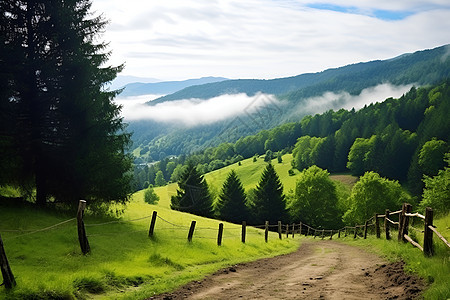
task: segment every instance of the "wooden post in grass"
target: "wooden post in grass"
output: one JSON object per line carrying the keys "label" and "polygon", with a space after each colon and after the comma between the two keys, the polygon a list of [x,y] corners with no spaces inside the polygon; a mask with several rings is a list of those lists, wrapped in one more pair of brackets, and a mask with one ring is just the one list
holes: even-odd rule
{"label": "wooden post in grass", "polygon": [[429,228],[429,226],[433,227],[433,212],[432,208],[428,207],[426,208],[425,217],[424,240],[423,247],[423,251],[426,256],[432,256],[434,253],[433,243],[432,239],[433,235],[433,231]]}
{"label": "wooden post in grass", "polygon": [[308,225],[306,236],[309,236],[310,232],[310,228]]}
{"label": "wooden post in grass", "polygon": [[330,240],[332,240],[333,234],[333,230],[331,230]]}
{"label": "wooden post in grass", "polygon": [[390,215],[390,211],[391,210],[387,209],[385,211],[385,217],[384,224],[386,240],[390,240],[391,239],[390,234],[390,227],[388,219],[389,219]]}
{"label": "wooden post in grass", "polygon": [[381,234],[380,230],[379,217],[378,219],[377,214],[375,214],[374,219],[375,217],[375,221],[376,237],[379,238],[380,238]]}
{"label": "wooden post in grass", "polygon": [[347,229],[348,229],[346,225],[345,229],[345,233],[344,237],[347,237]]}
{"label": "wooden post in grass", "polygon": [[223,225],[224,227],[223,223],[219,223],[219,227],[218,234],[217,242],[218,246],[221,246],[222,242],[223,230]]}
{"label": "wooden post in grass", "polygon": [[267,244],[268,240],[269,226],[269,221],[265,221],[265,241]]}
{"label": "wooden post in grass", "polygon": [[364,239],[368,238],[367,237],[368,222],[368,220],[365,221],[364,230]]}
{"label": "wooden post in grass", "polygon": [[16,282],[11,270],[4,248],[3,242],[1,236],[0,237],[0,267],[3,279],[3,285],[4,283],[6,289],[10,289],[16,286]]}
{"label": "wooden post in grass", "polygon": [[338,238],[340,238],[341,230],[340,228],[338,231]]}
{"label": "wooden post in grass", "polygon": [[407,242],[406,238],[403,236],[408,235],[409,224],[409,221],[410,217],[406,215],[412,212],[412,208],[411,204],[407,203],[404,203],[404,210],[402,207],[402,220],[401,231],[399,228],[399,241]]}
{"label": "wooden post in grass", "polygon": [[356,239],[357,235],[357,228],[358,228],[356,224],[355,223],[354,232],[354,239]]}
{"label": "wooden post in grass", "polygon": [[282,225],[281,221],[278,221],[278,232],[279,238],[281,241],[282,237]]}
{"label": "wooden post in grass", "polygon": [[293,223],[292,226],[292,238],[296,237],[295,236],[295,223]]}
{"label": "wooden post in grass", "polygon": [[246,221],[243,221],[242,224],[242,232],[241,239],[242,243],[245,243],[246,241]]}
{"label": "wooden post in grass", "polygon": [[81,249],[81,250],[84,255],[90,252],[90,246],[87,238],[83,219],[84,215],[84,211],[86,207],[86,201],[84,200],[80,200],[79,203],[77,214],[77,221],[78,237]]}
{"label": "wooden post in grass", "polygon": [[402,241],[404,239],[403,236],[403,220],[405,216],[406,210],[406,203],[403,203],[402,205],[402,209],[400,214],[399,215],[398,235],[398,241]]}
{"label": "wooden post in grass", "polygon": [[299,235],[302,235],[302,222],[300,222],[299,227]]}
{"label": "wooden post in grass", "polygon": [[321,239],[323,240],[324,239],[324,235],[325,229],[322,229]]}
{"label": "wooden post in grass", "polygon": [[149,230],[149,237],[152,237],[154,233],[154,230],[157,216],[157,212],[153,210],[152,217]]}
{"label": "wooden post in grass", "polygon": [[188,235],[188,241],[191,242],[193,237],[194,231],[195,229],[196,221],[192,221],[191,224]]}
{"label": "wooden post in grass", "polygon": [[289,226],[287,223],[285,227],[286,229],[286,238],[290,237],[289,236]]}

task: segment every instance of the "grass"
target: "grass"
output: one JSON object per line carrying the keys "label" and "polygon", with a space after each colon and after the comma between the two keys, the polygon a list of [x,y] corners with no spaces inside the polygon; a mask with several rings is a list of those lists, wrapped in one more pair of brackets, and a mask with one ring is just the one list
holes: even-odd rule
{"label": "grass", "polygon": [[[433,236],[433,242],[436,254],[432,257],[425,257],[421,251],[410,244],[397,241],[397,231],[392,232],[393,239],[388,241],[383,238],[378,239],[373,235],[369,235],[367,240],[359,239],[355,240],[349,236],[340,240],[351,245],[359,246],[370,252],[374,252],[386,258],[390,261],[404,260],[405,264],[405,271],[419,275],[429,286],[423,295],[424,299],[449,299],[450,295],[450,286],[449,282],[450,266],[450,250],[438,239],[436,235]],[[450,215],[435,220],[434,224],[440,233],[448,240],[450,236]],[[423,235],[420,231],[410,230],[409,234],[423,246]],[[416,227],[420,228],[416,222]]]}
{"label": "grass", "polygon": [[[220,192],[222,186],[225,181],[227,176],[232,169],[234,169],[241,180],[246,191],[256,187],[259,182],[262,173],[267,163],[264,161],[264,157],[259,157],[256,162],[253,162],[253,158],[246,159],[242,161],[240,166],[236,163],[220,169],[205,174],[205,179],[210,187],[216,192]],[[287,194],[290,190],[295,191],[295,187],[300,173],[298,170],[294,170],[294,176],[289,176],[288,171],[292,168],[291,163],[293,158],[292,154],[286,154],[282,156],[282,163],[278,163],[276,158],[271,161],[283,185],[284,191]],[[358,178],[347,174],[340,174],[338,175],[330,175],[330,178],[337,183],[338,189],[343,196],[349,195],[352,187]],[[170,206],[170,199],[172,195],[175,195],[178,187],[176,183],[171,183],[171,184],[161,187],[154,188],[155,192],[160,197],[159,206],[169,208]]]}
{"label": "grass", "polygon": [[[77,238],[76,221],[72,220],[46,231],[33,232],[33,230],[47,227],[72,218],[73,216],[62,213],[40,210],[31,205],[14,206],[0,203],[0,230],[11,267],[17,282],[17,287],[10,291],[0,288],[0,299],[144,299],[158,293],[169,291],[187,282],[199,279],[223,267],[241,262],[292,252],[299,247],[300,239],[284,239],[280,241],[275,233],[270,234],[268,243],[264,243],[264,231],[253,228],[247,228],[247,241],[244,245],[240,240],[240,226],[228,223],[223,224],[225,228],[222,246],[216,244],[218,221],[173,211],[162,205],[151,205],[144,203],[142,192],[137,192],[119,222],[96,226],[92,225],[113,221],[87,215],[85,219],[87,233],[92,252],[84,257],[81,253]],[[151,218],[137,219],[150,216],[155,209],[161,218],[157,219],[154,238],[148,238],[148,229]],[[197,220],[197,225],[192,243],[187,242],[188,228],[192,220]],[[20,232],[10,232],[11,228]]]}

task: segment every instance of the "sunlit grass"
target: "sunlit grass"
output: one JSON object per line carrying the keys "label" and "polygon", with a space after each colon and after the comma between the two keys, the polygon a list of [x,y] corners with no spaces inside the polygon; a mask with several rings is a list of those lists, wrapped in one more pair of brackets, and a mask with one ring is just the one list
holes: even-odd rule
{"label": "sunlit grass", "polygon": [[[171,290],[184,283],[202,278],[207,274],[225,266],[269,256],[291,252],[298,248],[301,239],[284,239],[280,241],[277,234],[270,233],[269,242],[265,244],[263,230],[247,228],[247,237],[245,245],[240,241],[241,226],[224,222],[224,232],[222,246],[217,246],[217,234],[219,221],[173,211],[165,205],[147,205],[142,198],[142,193],[137,193],[127,208],[120,222],[98,225],[113,220],[89,216],[85,217],[86,229],[92,253],[83,257],[79,248],[75,219],[48,231],[34,232],[27,231],[46,227],[73,218],[71,215],[45,211],[29,206],[20,207],[1,206],[0,215],[0,229],[9,261],[17,282],[17,287],[9,292],[0,287],[0,299],[66,299],[91,297],[117,299],[143,299],[155,294]],[[156,222],[154,238],[147,237],[152,210],[157,210],[159,217]],[[188,230],[192,219],[197,223],[192,242],[187,241]],[[23,232],[6,232],[12,229],[19,229]]]}

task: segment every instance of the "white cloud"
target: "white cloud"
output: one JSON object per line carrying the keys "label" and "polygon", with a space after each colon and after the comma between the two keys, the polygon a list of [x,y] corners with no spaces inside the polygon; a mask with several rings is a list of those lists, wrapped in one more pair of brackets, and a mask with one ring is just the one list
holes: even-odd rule
{"label": "white cloud", "polygon": [[325,2],[317,0],[302,2],[294,0],[227,0],[205,1],[183,0],[154,0],[150,1],[128,0],[93,0],[94,9],[105,14],[111,21],[104,38],[111,43],[111,64],[127,63],[123,74],[173,80],[209,76],[222,76],[230,78],[269,78],[289,76],[309,72],[314,72],[355,62],[390,58],[404,53],[438,46],[449,43],[448,32],[450,25],[450,4],[443,0],[362,1],[356,0],[331,0],[326,2],[333,5],[353,6],[360,10],[395,10],[412,12],[410,16],[400,20],[392,21],[380,20],[370,14],[357,14],[310,8],[305,5]]}
{"label": "white cloud", "polygon": [[168,122],[180,124],[186,126],[191,126],[208,124],[246,114],[250,114],[262,107],[270,104],[279,103],[277,99],[272,95],[260,94],[250,97],[245,94],[235,94],[233,95],[224,95],[206,100],[192,99],[185,100],[169,101],[157,104],[153,106],[146,105],[145,102],[155,98],[154,96],[150,96],[129,97],[125,99],[117,99],[116,103],[123,105],[122,111],[122,115],[126,121],[147,120],[151,120],[161,122]]}
{"label": "white cloud", "polygon": [[362,108],[366,105],[373,103],[381,102],[390,97],[398,98],[410,90],[413,85],[404,85],[396,86],[389,83],[385,83],[376,86],[364,89],[359,95],[351,95],[347,92],[333,93],[335,92],[325,92],[322,96],[309,98],[304,102],[298,106],[294,113],[310,114],[321,113],[331,109],[335,109],[344,108],[349,110],[353,108],[357,110]]}

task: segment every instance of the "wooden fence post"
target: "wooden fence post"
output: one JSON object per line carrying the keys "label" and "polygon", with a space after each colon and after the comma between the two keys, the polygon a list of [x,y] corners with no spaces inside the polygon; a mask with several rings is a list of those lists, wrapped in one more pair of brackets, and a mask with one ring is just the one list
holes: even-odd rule
{"label": "wooden fence post", "polygon": [[2,239],[0,234],[0,266],[3,279],[3,285],[4,283],[6,289],[10,289],[16,286],[16,282],[11,270],[9,263],[6,256]]}
{"label": "wooden fence post", "polygon": [[376,213],[375,215],[375,221],[376,237],[379,238],[380,238],[381,235],[380,228],[379,220]]}
{"label": "wooden fence post", "polygon": [[364,230],[364,239],[368,238],[367,237],[368,222],[368,220],[365,221]]}
{"label": "wooden fence post", "polygon": [[410,217],[405,214],[413,212],[412,211],[412,207],[409,203],[405,203],[404,205],[405,209],[403,210],[402,208],[402,215],[403,213],[402,219],[401,234],[399,229],[399,241],[407,242],[406,237],[405,239],[404,235],[408,235],[409,223],[409,219]]}
{"label": "wooden fence post", "polygon": [[299,235],[302,235],[302,222],[300,222],[299,227]]}
{"label": "wooden fence post", "polygon": [[295,223],[293,223],[292,226],[292,238],[296,237],[295,236]]}
{"label": "wooden fence post", "polygon": [[345,228],[345,233],[344,237],[347,237],[347,229],[348,229],[346,225]]}
{"label": "wooden fence post", "polygon": [[386,240],[390,240],[391,239],[390,234],[390,227],[388,219],[389,219],[390,215],[390,211],[391,210],[387,209],[385,211],[385,217],[384,224]]}
{"label": "wooden fence post", "polygon": [[321,239],[323,240],[324,239],[324,235],[325,229],[322,229]]}
{"label": "wooden fence post", "polygon": [[425,222],[424,235],[423,250],[424,254],[428,256],[432,256],[434,253],[433,241],[432,240],[433,236],[433,232],[429,227],[429,226],[433,226],[433,212],[432,208],[428,207],[427,206],[425,213]]}
{"label": "wooden fence post", "polygon": [[309,236],[310,231],[310,227],[308,225],[306,236]]}
{"label": "wooden fence post", "polygon": [[331,230],[330,240],[332,240],[333,234],[333,230]]}
{"label": "wooden fence post", "polygon": [[224,227],[223,223],[219,223],[219,227],[217,241],[218,246],[221,246],[222,244],[223,228]]}
{"label": "wooden fence post", "polygon": [[242,230],[241,239],[242,243],[245,243],[246,241],[246,221],[243,221],[242,224]]}
{"label": "wooden fence post", "polygon": [[357,235],[357,228],[358,228],[356,224],[355,223],[354,232],[354,239],[356,239]]}
{"label": "wooden fence post", "polygon": [[196,221],[192,221],[191,224],[188,235],[188,241],[191,242],[193,237],[194,232],[196,224]]}
{"label": "wooden fence post", "polygon": [[402,210],[399,216],[399,220],[398,235],[398,241],[400,241],[404,240],[403,235],[403,220],[405,216],[406,210],[406,203],[403,203],[402,206]]}
{"label": "wooden fence post", "polygon": [[338,238],[340,238],[341,230],[340,228],[338,231]]}
{"label": "wooden fence post", "polygon": [[77,214],[77,223],[78,237],[81,249],[81,250],[84,255],[90,252],[90,246],[87,238],[83,219],[84,215],[84,211],[86,207],[86,201],[84,200],[79,200],[79,204]]}
{"label": "wooden fence post", "polygon": [[152,237],[154,233],[154,230],[157,216],[157,212],[153,210],[152,217],[149,230],[149,237]]}
{"label": "wooden fence post", "polygon": [[289,226],[287,223],[285,227],[286,229],[286,238],[290,237],[289,236]]}
{"label": "wooden fence post", "polygon": [[268,240],[269,224],[269,221],[265,221],[265,241],[267,244]]}
{"label": "wooden fence post", "polygon": [[279,238],[281,241],[282,237],[282,225],[281,221],[278,221],[278,230]]}

